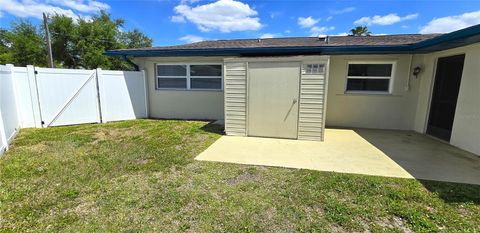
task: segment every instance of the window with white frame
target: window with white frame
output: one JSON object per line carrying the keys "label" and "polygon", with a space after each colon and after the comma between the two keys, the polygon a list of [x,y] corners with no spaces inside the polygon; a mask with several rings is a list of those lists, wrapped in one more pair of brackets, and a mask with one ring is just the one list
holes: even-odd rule
{"label": "window with white frame", "polygon": [[348,62],[348,72],[346,88],[346,92],[355,92],[378,93],[391,93],[393,78],[394,62]]}
{"label": "window with white frame", "polygon": [[156,68],[157,72],[157,89],[167,89],[208,90],[222,90],[222,65],[218,64],[157,64]]}

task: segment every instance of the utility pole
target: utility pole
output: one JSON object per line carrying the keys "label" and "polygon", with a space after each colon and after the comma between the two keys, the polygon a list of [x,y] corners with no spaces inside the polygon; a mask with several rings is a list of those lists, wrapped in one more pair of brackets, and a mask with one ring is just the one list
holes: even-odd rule
{"label": "utility pole", "polygon": [[50,68],[54,68],[52,52],[51,45],[49,28],[48,27],[48,20],[46,13],[43,13],[44,26],[45,30],[45,37],[47,49],[47,53],[48,63]]}

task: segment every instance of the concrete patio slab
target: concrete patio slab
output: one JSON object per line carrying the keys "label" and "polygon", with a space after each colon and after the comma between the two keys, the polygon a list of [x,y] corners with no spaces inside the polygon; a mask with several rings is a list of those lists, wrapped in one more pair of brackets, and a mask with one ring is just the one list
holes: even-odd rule
{"label": "concrete patio slab", "polygon": [[408,131],[357,129],[326,129],[325,142],[320,142],[265,138],[223,136],[198,156],[197,160],[224,162],[255,165],[274,166],[358,174],[405,178],[411,178],[473,184],[480,184],[480,157],[424,135]]}
{"label": "concrete patio slab", "polygon": [[199,160],[225,162],[256,165],[275,166],[347,173],[407,178],[413,178],[409,173],[383,153],[365,140],[352,130],[328,129],[326,133],[326,138],[325,142],[306,141],[268,138],[244,137],[223,136],[198,156],[195,158]]}

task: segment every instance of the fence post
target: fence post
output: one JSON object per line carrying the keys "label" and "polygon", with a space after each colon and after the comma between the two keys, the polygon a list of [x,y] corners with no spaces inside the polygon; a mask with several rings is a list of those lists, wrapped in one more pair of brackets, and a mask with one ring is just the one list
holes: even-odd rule
{"label": "fence post", "polygon": [[13,97],[15,104],[16,113],[17,119],[16,131],[18,132],[21,126],[23,125],[22,114],[20,110],[19,101],[18,102],[19,97],[17,92],[15,76],[14,65],[12,64],[8,64],[5,66],[9,67],[11,74],[10,72],[10,76],[12,81],[12,89],[14,94]]}
{"label": "fence post", "polygon": [[3,120],[1,108],[0,109],[0,156],[7,150],[8,150],[9,145],[8,140],[6,137],[6,135]]}
{"label": "fence post", "polygon": [[[101,89],[100,85],[102,76],[102,72],[101,68],[98,68],[95,70],[96,74],[96,79],[95,77],[96,83],[97,98],[98,108],[98,114],[100,123],[104,123],[107,121],[103,119],[103,115],[102,112],[104,108],[102,108],[101,93]],[[102,86],[103,88],[103,85]]]}
{"label": "fence post", "polygon": [[[5,128],[3,118],[1,107],[0,108],[0,143],[1,141],[0,148],[0,155],[1,155],[9,148],[9,144],[8,140],[6,136]],[[9,72],[10,78],[12,78],[12,70],[11,65],[5,65],[7,66],[2,66],[6,68],[5,69],[1,69],[5,72]]]}
{"label": "fence post", "polygon": [[149,118],[149,93],[148,84],[148,80],[146,76],[145,70],[141,70],[143,78],[144,86],[145,104],[145,118]]}
{"label": "fence post", "polygon": [[37,83],[35,75],[35,70],[34,66],[30,65],[27,65],[27,74],[30,92],[30,96],[32,107],[32,112],[34,120],[34,124],[36,128],[42,128],[42,123],[40,105],[38,89]]}

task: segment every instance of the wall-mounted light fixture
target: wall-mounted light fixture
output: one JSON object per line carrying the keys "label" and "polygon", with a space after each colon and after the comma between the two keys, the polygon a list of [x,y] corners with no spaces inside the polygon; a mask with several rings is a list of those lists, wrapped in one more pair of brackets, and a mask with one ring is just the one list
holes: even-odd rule
{"label": "wall-mounted light fixture", "polygon": [[418,77],[418,74],[421,73],[422,70],[420,66],[418,66],[414,68],[413,70],[413,74],[417,80]]}

